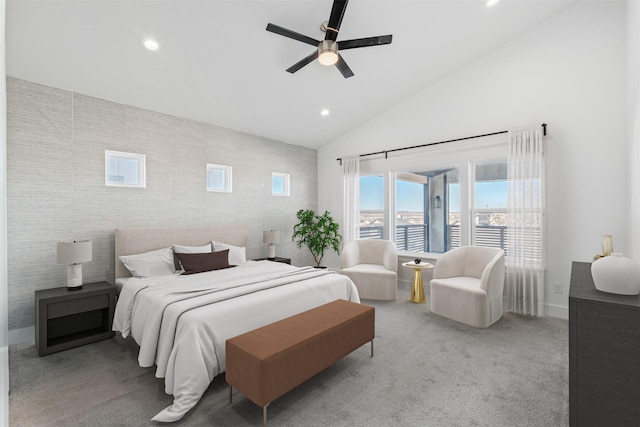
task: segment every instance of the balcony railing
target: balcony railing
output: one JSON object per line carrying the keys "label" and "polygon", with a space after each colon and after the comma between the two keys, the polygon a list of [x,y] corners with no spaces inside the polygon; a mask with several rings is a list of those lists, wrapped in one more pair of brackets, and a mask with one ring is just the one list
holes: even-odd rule
{"label": "balcony railing", "polygon": [[[397,249],[402,251],[417,252],[430,252],[428,237],[428,224],[410,224],[396,226],[396,237],[395,241]],[[502,248],[508,255],[508,234],[506,226],[483,225],[475,225],[475,245],[480,246]],[[447,250],[453,249],[461,246],[461,233],[459,224],[447,225],[448,241],[449,246]],[[541,255],[540,251],[541,245],[539,239],[534,236],[538,236],[538,228],[532,228],[530,237],[534,240],[533,245],[527,246],[527,252],[526,257],[532,259],[541,259]],[[384,226],[364,226],[360,228],[360,238],[365,239],[382,239]]]}
{"label": "balcony railing", "polygon": [[[428,224],[409,224],[407,225],[400,225],[396,227],[396,246],[399,250],[415,252],[429,252],[428,233]],[[360,238],[365,239],[382,239],[384,226],[364,226],[360,228]]]}
{"label": "balcony railing", "polygon": [[383,234],[384,226],[361,226],[359,229],[359,234],[361,239],[383,239]]}
{"label": "balcony railing", "polygon": [[429,252],[429,244],[427,224],[411,224],[409,225],[402,225],[396,226],[396,233],[395,237],[396,247],[400,250],[415,252]]}

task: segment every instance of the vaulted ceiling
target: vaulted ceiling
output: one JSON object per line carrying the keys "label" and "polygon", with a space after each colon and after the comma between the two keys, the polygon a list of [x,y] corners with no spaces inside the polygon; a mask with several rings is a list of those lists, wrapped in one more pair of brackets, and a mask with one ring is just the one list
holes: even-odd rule
{"label": "vaulted ceiling", "polygon": [[[353,0],[348,3],[338,38],[342,40],[389,34],[393,35],[393,44],[342,51],[342,55],[356,76],[345,80],[336,68],[313,62],[292,75],[284,70],[314,51],[312,46],[265,31],[270,22],[316,39],[322,39],[321,23],[329,18],[332,0],[238,0],[232,1],[192,0],[6,0],[6,58],[8,75],[117,102],[216,125],[293,144],[316,148],[328,143],[414,94],[573,4],[577,0],[503,0],[491,9],[485,6],[486,0]],[[144,37],[152,37],[161,44],[156,52],[146,51],[140,44]],[[323,109],[331,110],[329,116],[320,116]]]}

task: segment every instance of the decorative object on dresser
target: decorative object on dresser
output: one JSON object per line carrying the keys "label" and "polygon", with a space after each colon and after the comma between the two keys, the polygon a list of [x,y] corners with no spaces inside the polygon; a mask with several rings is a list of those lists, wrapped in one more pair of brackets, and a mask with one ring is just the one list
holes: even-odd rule
{"label": "decorative object on dresser", "polygon": [[299,249],[303,245],[307,247],[313,256],[317,267],[320,267],[324,255],[327,250],[332,249],[339,254],[342,237],[339,231],[339,224],[335,222],[327,210],[321,216],[312,210],[304,210],[302,209],[297,211],[296,215],[299,222],[293,228],[292,240],[296,243]]}
{"label": "decorative object on dresser", "polygon": [[63,287],[35,291],[35,298],[36,334],[35,338],[38,354],[42,356],[97,341],[113,337],[114,333],[111,328],[114,313],[116,288],[107,282],[88,283],[75,292],[70,293]]}
{"label": "decorative object on dresser", "polygon": [[640,294],[640,265],[635,261],[625,257],[618,253],[612,253],[611,256],[605,256],[594,261],[591,266],[591,271],[595,287],[600,291],[616,294],[625,295],[636,295]]}
{"label": "decorative object on dresser", "polygon": [[373,340],[375,336],[375,311],[374,307],[339,299],[227,340],[226,344],[227,366],[226,380],[229,385],[229,402],[232,403],[232,392],[233,386],[255,403],[263,408],[263,427],[267,425],[267,407],[271,402],[302,383],[368,342],[371,342],[371,357],[373,357]]}
{"label": "decorative object on dresser", "polygon": [[612,235],[608,234],[605,234],[603,238],[602,249],[602,254],[596,254],[593,258],[594,261],[603,257],[605,257],[609,256],[614,252],[612,240]]}
{"label": "decorative object on dresser", "polygon": [[82,288],[82,263],[88,262],[92,260],[92,243],[89,239],[85,241],[63,242],[57,242],[57,263],[67,265],[67,290],[77,290]]}
{"label": "decorative object on dresser", "polygon": [[263,243],[268,245],[268,258],[273,259],[276,257],[275,252],[275,244],[280,244],[280,231],[276,230],[264,230],[263,233]]}
{"label": "decorative object on dresser", "polygon": [[640,423],[640,296],[618,295],[598,291],[595,287],[589,262],[573,262],[572,266],[569,296],[569,416],[570,426],[600,426],[609,425],[618,427],[629,426],[637,427]]}

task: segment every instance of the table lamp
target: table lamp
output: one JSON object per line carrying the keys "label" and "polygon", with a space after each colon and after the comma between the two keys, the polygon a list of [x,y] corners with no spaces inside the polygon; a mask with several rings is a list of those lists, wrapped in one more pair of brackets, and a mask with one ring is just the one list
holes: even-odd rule
{"label": "table lamp", "polygon": [[85,241],[63,242],[57,242],[57,263],[67,265],[67,290],[75,290],[82,289],[82,263],[88,262],[92,260],[92,243],[89,239]]}
{"label": "table lamp", "polygon": [[268,259],[275,259],[275,244],[280,243],[280,231],[276,230],[264,230],[263,233],[263,243],[268,244]]}

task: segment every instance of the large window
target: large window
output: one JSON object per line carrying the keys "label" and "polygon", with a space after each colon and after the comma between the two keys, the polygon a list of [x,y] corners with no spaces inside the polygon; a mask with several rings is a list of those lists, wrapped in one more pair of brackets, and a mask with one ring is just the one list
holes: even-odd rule
{"label": "large window", "polygon": [[[360,238],[388,239],[395,242],[399,252],[407,254],[443,253],[455,248],[468,245],[498,247],[507,251],[507,193],[508,189],[507,162],[503,155],[505,150],[495,149],[486,153],[481,151],[461,153],[457,151],[448,156],[443,156],[443,163],[433,163],[434,158],[425,157],[420,159],[433,166],[416,167],[416,158],[406,159],[412,162],[412,167],[403,169],[400,157],[387,165],[381,161],[377,163],[373,161],[365,166],[360,179]],[[395,171],[382,168],[395,166]]]}
{"label": "large window", "polygon": [[367,239],[383,239],[385,226],[384,216],[384,179],[382,175],[364,175],[360,177],[360,201],[359,232],[360,238]]}
{"label": "large window", "polygon": [[473,232],[472,237],[472,244],[476,246],[482,246],[497,247],[506,250],[507,216],[507,194],[508,188],[506,160],[498,162],[482,163],[475,164],[474,171],[474,203],[472,209]]}
{"label": "large window", "polygon": [[398,250],[412,252],[428,252],[443,253],[460,244],[459,233],[459,224],[457,236],[451,236],[455,226],[460,220],[459,170],[456,166],[443,168],[395,173],[395,240]]}

